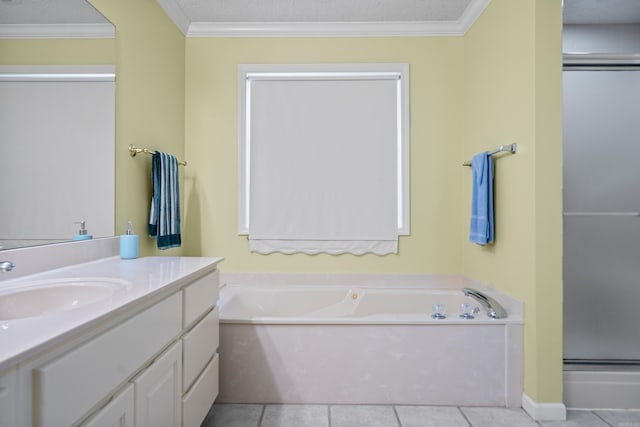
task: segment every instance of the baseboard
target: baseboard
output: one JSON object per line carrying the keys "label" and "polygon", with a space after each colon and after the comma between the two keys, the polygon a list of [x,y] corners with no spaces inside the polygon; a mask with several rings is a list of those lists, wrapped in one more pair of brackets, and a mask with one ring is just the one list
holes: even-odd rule
{"label": "baseboard", "polygon": [[564,393],[563,399],[567,407],[574,409],[640,409],[640,373],[636,371],[579,371],[564,371],[563,375],[564,383]]}
{"label": "baseboard", "polygon": [[539,403],[535,401],[525,393],[522,394],[522,406],[531,418],[537,421],[562,421],[566,420],[566,407],[562,402],[558,403]]}

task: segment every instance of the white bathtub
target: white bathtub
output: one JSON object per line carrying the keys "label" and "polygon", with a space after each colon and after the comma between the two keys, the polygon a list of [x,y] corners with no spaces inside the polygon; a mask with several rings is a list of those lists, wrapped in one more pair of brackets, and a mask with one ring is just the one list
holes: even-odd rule
{"label": "white bathtub", "polygon": [[[522,393],[522,307],[517,301],[463,278],[444,277],[441,284],[435,276],[402,276],[393,287],[369,276],[370,285],[351,276],[343,278],[348,285],[336,285],[335,281],[307,275],[283,279],[277,284],[279,276],[252,276],[227,280],[220,294],[220,402],[245,403],[410,404],[502,406],[520,406]],[[460,291],[466,285],[488,293],[506,307],[510,317],[498,320],[489,318],[483,310],[472,320],[459,318],[461,303],[478,304]],[[436,320],[431,317],[433,304],[445,305],[447,319]]]}

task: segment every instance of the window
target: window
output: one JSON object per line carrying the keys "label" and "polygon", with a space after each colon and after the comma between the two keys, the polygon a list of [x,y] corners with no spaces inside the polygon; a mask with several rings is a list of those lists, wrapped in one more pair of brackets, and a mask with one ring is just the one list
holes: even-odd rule
{"label": "window", "polygon": [[258,252],[352,253],[359,254],[370,252],[382,255],[397,252],[398,235],[409,234],[409,123],[408,64],[310,64],[306,65],[240,65],[239,70],[239,183],[239,232],[249,236],[251,250]]}

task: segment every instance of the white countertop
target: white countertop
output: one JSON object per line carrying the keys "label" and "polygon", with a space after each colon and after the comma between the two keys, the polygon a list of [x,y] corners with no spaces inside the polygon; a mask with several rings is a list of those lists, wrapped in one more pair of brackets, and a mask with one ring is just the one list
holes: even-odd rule
{"label": "white countertop", "polygon": [[39,280],[79,278],[104,278],[121,279],[131,283],[127,289],[116,293],[110,298],[85,306],[61,312],[51,313],[38,317],[10,320],[0,320],[0,372],[69,338],[77,335],[105,321],[122,316],[146,305],[150,302],[167,296],[186,284],[214,270],[222,258],[187,257],[148,257],[131,260],[121,260],[117,255],[85,263],[68,266],[0,282],[0,289]]}

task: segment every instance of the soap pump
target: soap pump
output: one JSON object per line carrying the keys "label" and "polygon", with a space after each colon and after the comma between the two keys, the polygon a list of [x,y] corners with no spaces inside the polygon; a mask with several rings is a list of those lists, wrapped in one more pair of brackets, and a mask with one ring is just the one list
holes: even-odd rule
{"label": "soap pump", "polygon": [[85,227],[85,221],[77,221],[73,223],[81,225],[77,233],[72,238],[72,240],[85,240],[92,239],[92,235],[89,235]]}
{"label": "soap pump", "polygon": [[138,235],[135,235],[133,229],[132,222],[128,221],[126,230],[124,235],[120,235],[120,257],[123,259],[134,259],[138,257]]}

